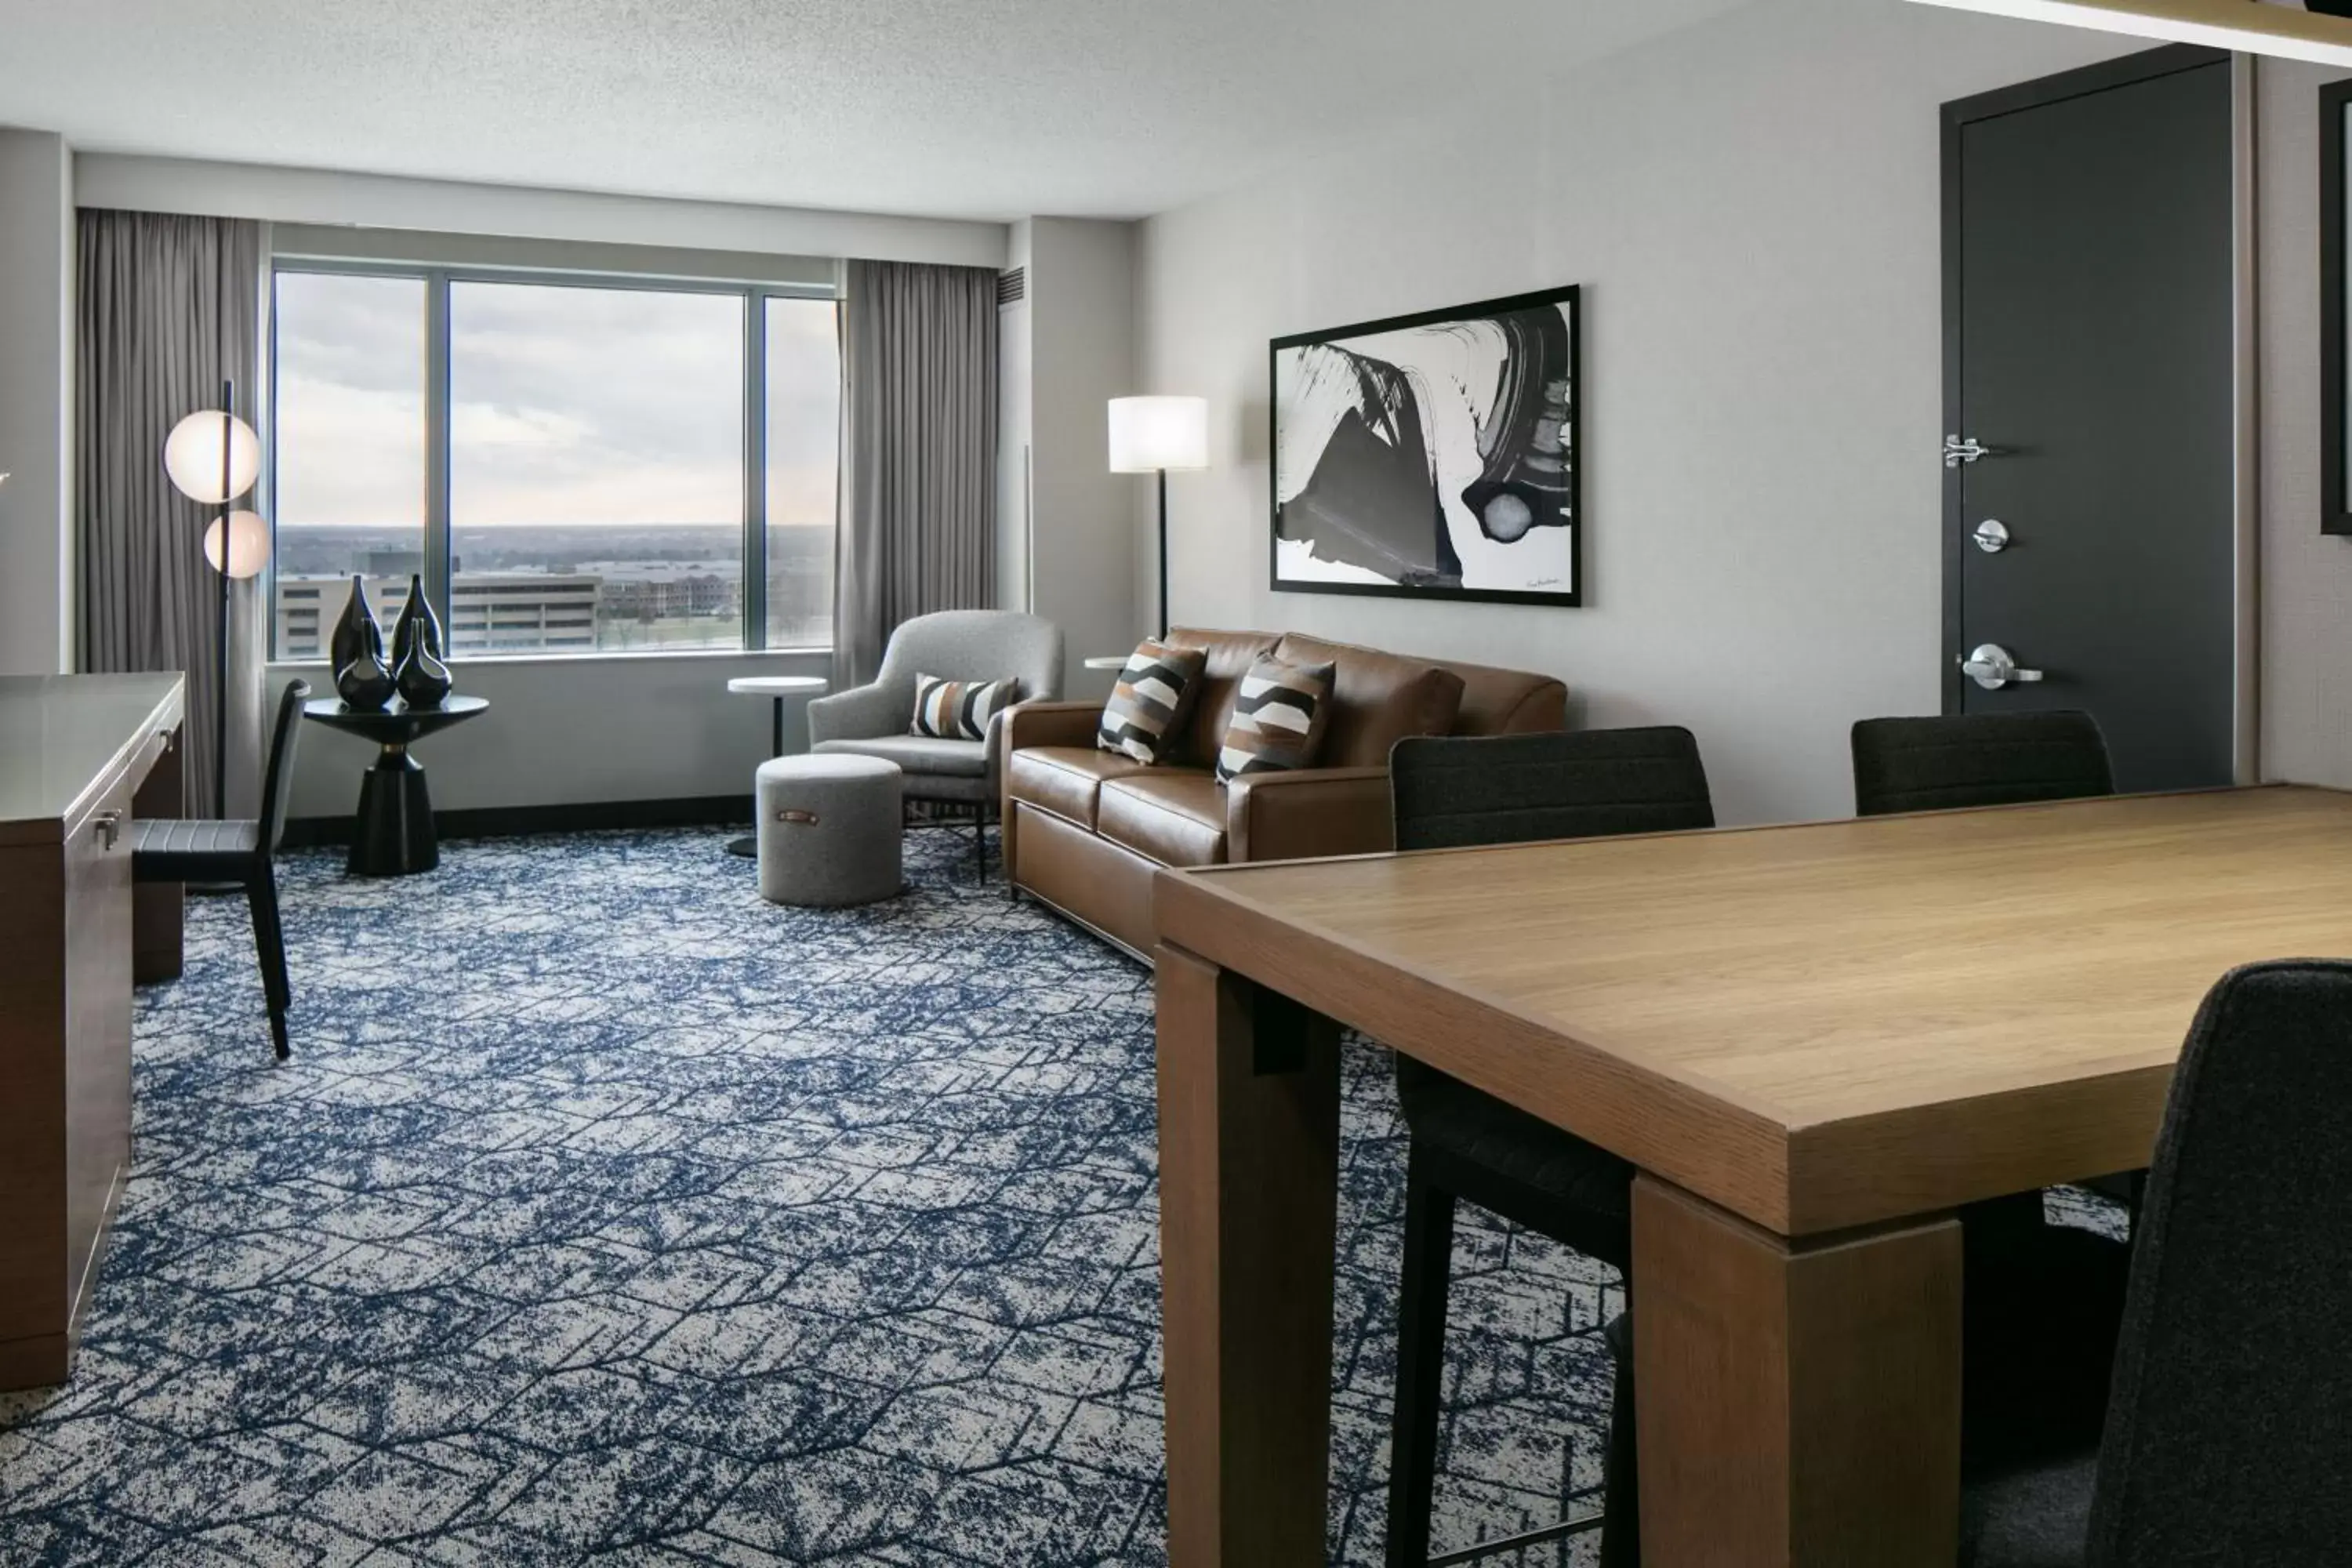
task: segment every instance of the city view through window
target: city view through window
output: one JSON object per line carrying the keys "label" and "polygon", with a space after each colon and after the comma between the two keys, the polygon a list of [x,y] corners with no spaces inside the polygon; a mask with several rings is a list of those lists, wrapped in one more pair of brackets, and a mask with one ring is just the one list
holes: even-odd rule
{"label": "city view through window", "polygon": [[[446,438],[450,488],[450,603],[440,606],[452,653],[467,657],[730,648],[747,646],[744,595],[747,394],[763,404],[767,647],[830,645],[838,427],[838,353],[834,300],[756,294],[288,270],[276,279],[274,656],[291,661],[322,657],[357,575],[387,630],[426,562],[429,447]],[[434,429],[426,391],[431,288],[447,289],[449,397],[446,433]],[[745,310],[761,311],[766,374],[758,389],[746,389]]]}

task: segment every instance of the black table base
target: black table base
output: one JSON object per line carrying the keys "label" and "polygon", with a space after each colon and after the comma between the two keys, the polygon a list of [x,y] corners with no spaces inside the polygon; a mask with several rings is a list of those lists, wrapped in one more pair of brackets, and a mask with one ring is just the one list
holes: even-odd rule
{"label": "black table base", "polygon": [[488,701],[477,696],[452,696],[435,707],[412,709],[404,701],[380,710],[352,710],[336,699],[312,700],[303,707],[307,719],[373,741],[380,746],[378,760],[363,773],[347,867],[352,876],[392,877],[431,871],[438,865],[437,837],[425,771],[409,752],[415,741],[487,710]]}
{"label": "black table base", "polygon": [[425,771],[403,746],[385,745],[376,763],[363,773],[348,864],[350,874],[366,877],[399,876],[429,871],[438,866],[437,837]]}

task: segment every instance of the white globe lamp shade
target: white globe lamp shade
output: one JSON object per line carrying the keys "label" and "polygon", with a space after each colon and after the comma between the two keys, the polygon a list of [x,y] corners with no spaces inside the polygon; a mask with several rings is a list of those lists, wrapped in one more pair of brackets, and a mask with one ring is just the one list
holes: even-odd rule
{"label": "white globe lamp shade", "polygon": [[236,580],[249,579],[260,574],[269,558],[270,536],[267,521],[256,512],[239,510],[226,518],[228,544],[226,568],[222,551],[223,520],[215,519],[206,530],[204,539],[205,556],[213,569]]}
{"label": "white globe lamp shade", "polygon": [[1208,468],[1208,421],[1206,399],[1191,396],[1153,395],[1114,398],[1108,404],[1108,465],[1111,472],[1132,473],[1200,469]]}
{"label": "white globe lamp shade", "polygon": [[[164,447],[164,466],[173,483],[184,496],[207,506],[225,504],[251,490],[260,473],[261,446],[254,429],[239,418],[214,410],[191,414],[173,428]],[[222,494],[224,430],[227,439],[229,490]]]}

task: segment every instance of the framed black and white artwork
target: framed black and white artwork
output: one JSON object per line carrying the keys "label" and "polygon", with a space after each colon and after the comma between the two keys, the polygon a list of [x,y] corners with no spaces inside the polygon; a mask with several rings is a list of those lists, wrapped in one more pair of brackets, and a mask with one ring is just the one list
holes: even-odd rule
{"label": "framed black and white artwork", "polygon": [[1581,602],[1579,410],[1580,289],[1570,287],[1279,339],[1271,343],[1272,502],[1270,585],[1274,590],[1575,605]]}

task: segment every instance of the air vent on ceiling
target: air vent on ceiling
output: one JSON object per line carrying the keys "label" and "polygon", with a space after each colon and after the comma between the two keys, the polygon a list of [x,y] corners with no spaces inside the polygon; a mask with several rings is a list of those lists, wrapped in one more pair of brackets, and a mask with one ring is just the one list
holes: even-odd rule
{"label": "air vent on ceiling", "polygon": [[1026,268],[1016,268],[1000,273],[997,281],[997,303],[1002,307],[1023,301],[1026,297]]}

